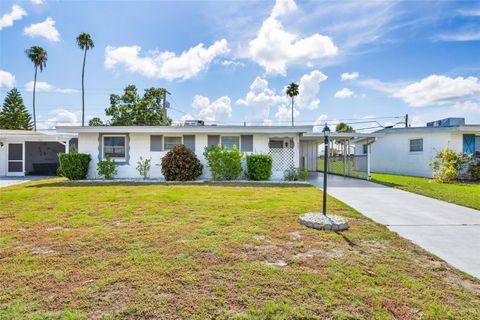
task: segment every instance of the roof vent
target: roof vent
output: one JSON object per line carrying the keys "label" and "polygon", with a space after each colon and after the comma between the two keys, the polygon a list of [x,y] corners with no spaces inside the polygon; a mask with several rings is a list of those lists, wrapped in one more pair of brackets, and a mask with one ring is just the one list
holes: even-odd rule
{"label": "roof vent", "polygon": [[446,118],[440,120],[429,122],[427,123],[427,127],[438,127],[455,126],[464,125],[465,123],[465,118]]}
{"label": "roof vent", "polygon": [[204,121],[202,120],[185,120],[184,125],[187,126],[204,126]]}

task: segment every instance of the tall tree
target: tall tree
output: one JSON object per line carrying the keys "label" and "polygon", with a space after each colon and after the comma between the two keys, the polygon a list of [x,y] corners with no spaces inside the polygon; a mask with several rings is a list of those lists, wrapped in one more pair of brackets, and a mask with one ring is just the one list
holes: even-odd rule
{"label": "tall tree", "polygon": [[135,125],[140,126],[167,126],[171,124],[172,120],[166,116],[163,110],[163,106],[166,89],[162,88],[153,88],[146,89],[142,98],[138,93],[135,85],[129,85],[124,90],[123,95],[110,94],[110,107],[105,109],[106,115],[113,117],[110,124],[114,126],[131,126]]}
{"label": "tall tree", "polygon": [[94,117],[89,120],[88,126],[103,126],[105,125],[102,120],[98,117]]}
{"label": "tall tree", "polygon": [[12,88],[7,94],[4,101],[2,109],[0,112],[0,129],[21,130],[32,130],[31,117],[23,102],[22,96],[16,88]]}
{"label": "tall tree", "polygon": [[33,99],[33,114],[34,130],[35,132],[37,127],[36,124],[36,110],[35,106],[36,98],[35,100],[36,88],[37,71],[39,67],[40,69],[41,73],[46,66],[47,58],[47,52],[41,47],[37,46],[33,46],[25,51],[28,58],[31,60],[34,65],[34,69],[35,71],[34,76]]}
{"label": "tall tree", "polygon": [[355,131],[352,127],[343,122],[337,123],[335,131],[337,132],[344,133],[354,133]]}
{"label": "tall tree", "polygon": [[84,75],[85,69],[86,55],[87,51],[93,48],[94,48],[94,43],[92,39],[91,38],[90,34],[86,33],[81,33],[76,39],[78,47],[84,51],[83,63],[82,72],[82,126],[84,126],[84,113],[85,115],[84,108]]}
{"label": "tall tree", "polygon": [[287,86],[286,93],[291,99],[292,103],[291,102],[292,120],[292,126],[294,126],[294,97],[298,96],[299,94],[299,87],[294,81]]}

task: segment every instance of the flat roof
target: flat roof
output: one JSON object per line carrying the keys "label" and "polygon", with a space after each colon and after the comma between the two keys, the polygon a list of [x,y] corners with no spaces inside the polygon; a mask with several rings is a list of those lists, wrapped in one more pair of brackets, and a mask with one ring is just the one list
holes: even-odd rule
{"label": "flat roof", "polygon": [[238,134],[247,133],[304,133],[313,131],[313,126],[232,126],[219,126],[206,125],[204,126],[90,126],[60,126],[56,127],[57,132],[68,133],[240,133]]}
{"label": "flat roof", "polygon": [[11,138],[15,139],[28,140],[28,139],[38,141],[55,141],[58,139],[68,139],[76,137],[74,134],[70,134],[48,133],[36,131],[24,130],[0,130],[0,138]]}
{"label": "flat roof", "polygon": [[480,132],[480,124],[472,124],[470,125],[462,125],[448,126],[426,127],[428,126],[422,127],[412,127],[404,128],[406,127],[392,128],[386,128],[374,132],[378,133],[394,133],[411,132],[428,131],[426,132],[441,131],[450,131],[467,132],[476,131]]}

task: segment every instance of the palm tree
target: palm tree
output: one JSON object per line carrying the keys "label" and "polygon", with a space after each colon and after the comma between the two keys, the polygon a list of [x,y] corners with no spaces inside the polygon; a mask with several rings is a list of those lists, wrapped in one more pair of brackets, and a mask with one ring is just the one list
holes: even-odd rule
{"label": "palm tree", "polygon": [[89,33],[81,33],[76,39],[78,47],[84,51],[83,65],[82,72],[82,126],[84,126],[84,77],[85,65],[87,49],[88,51],[94,47],[94,43]]}
{"label": "palm tree", "polygon": [[35,99],[36,87],[37,71],[39,67],[40,69],[41,73],[46,66],[47,58],[47,52],[41,47],[37,46],[33,46],[26,50],[25,53],[29,59],[33,62],[35,71],[34,77],[33,96],[33,113],[34,127],[34,131],[36,131],[36,118]]}
{"label": "palm tree", "polygon": [[287,87],[286,92],[287,96],[291,97],[292,101],[292,128],[294,125],[294,97],[298,96],[299,94],[299,87],[296,83],[292,82]]}

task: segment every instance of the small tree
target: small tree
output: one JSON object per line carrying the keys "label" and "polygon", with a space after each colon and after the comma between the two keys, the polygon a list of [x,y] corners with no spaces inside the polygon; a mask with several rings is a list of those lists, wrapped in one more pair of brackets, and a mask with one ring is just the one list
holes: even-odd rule
{"label": "small tree", "polygon": [[117,173],[117,165],[114,159],[113,161],[109,156],[106,156],[105,160],[99,161],[98,164],[98,168],[97,170],[99,175],[104,177],[106,180],[110,180],[114,178],[114,177]]}
{"label": "small tree", "polygon": [[137,170],[144,180],[148,179],[150,167],[151,167],[150,162],[151,164],[151,158],[147,159],[143,159],[141,156],[139,160],[137,163]]}
{"label": "small tree", "polygon": [[291,99],[291,114],[292,120],[291,118],[292,123],[291,123],[293,127],[294,125],[294,98],[299,95],[299,85],[294,82],[292,82],[287,86],[286,91],[287,97],[288,95]]}
{"label": "small tree", "polygon": [[451,149],[447,146],[436,155],[430,164],[431,168],[434,170],[433,175],[434,180],[441,183],[450,183],[457,179],[467,163],[471,160],[471,157],[462,155],[462,154]]}
{"label": "small tree", "polygon": [[21,130],[32,130],[31,116],[25,107],[22,97],[19,91],[15,88],[12,88],[7,94],[4,101],[2,110],[0,112],[0,129]]}
{"label": "small tree", "polygon": [[220,144],[217,146],[213,146],[209,148],[205,148],[204,155],[208,163],[211,172],[211,176],[213,180],[233,180],[238,178],[241,174],[243,170],[242,167],[241,160],[243,156],[243,153],[239,151],[235,144],[232,149],[233,150],[229,150],[225,147],[222,148]]}
{"label": "small tree", "polygon": [[102,120],[98,117],[95,117],[90,119],[88,125],[91,126],[103,126],[104,124]]}

